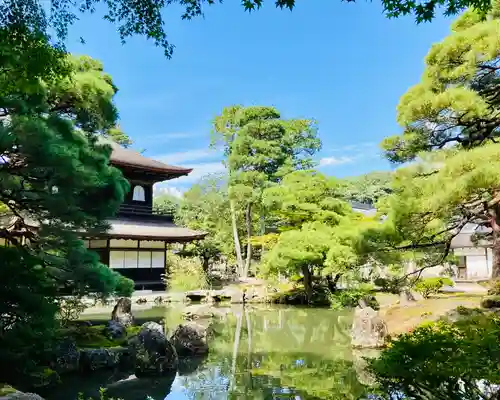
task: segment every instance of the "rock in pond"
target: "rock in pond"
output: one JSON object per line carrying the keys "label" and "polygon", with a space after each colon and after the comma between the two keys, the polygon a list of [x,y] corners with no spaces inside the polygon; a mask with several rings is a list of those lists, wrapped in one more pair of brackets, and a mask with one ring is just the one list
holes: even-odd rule
{"label": "rock in pond", "polygon": [[355,311],[351,334],[352,336],[352,346],[356,348],[380,348],[385,346],[388,333],[386,323],[379,315],[379,312],[370,307],[357,307]]}
{"label": "rock in pond", "polygon": [[121,297],[117,302],[112,312],[111,316],[111,320],[121,323],[123,326],[128,327],[133,324],[133,316],[131,310],[132,304],[130,298]]}
{"label": "rock in pond", "polygon": [[177,370],[178,363],[178,359],[176,351],[173,345],[168,341],[163,332],[163,328],[157,323],[149,322],[143,325],[139,333],[135,336],[129,339],[129,349],[135,365],[135,374],[138,378],[150,376],[165,376]]}
{"label": "rock in pond", "polygon": [[79,369],[80,353],[74,341],[70,338],[66,338],[57,343],[55,349],[54,357],[54,361],[51,366],[56,372],[61,373],[74,372]]}
{"label": "rock in pond", "polygon": [[179,325],[172,335],[171,341],[175,349],[180,356],[193,356],[206,354],[209,349],[207,341],[209,334],[209,328],[203,326],[194,322],[190,322]]}
{"label": "rock in pond", "polygon": [[126,327],[120,322],[113,320],[108,321],[108,322],[104,331],[105,335],[112,339],[117,339],[125,337],[127,332],[126,331]]}
{"label": "rock in pond", "polygon": [[208,291],[204,290],[198,290],[196,291],[190,291],[185,293],[185,297],[191,301],[194,302],[200,302],[205,301],[208,295]]}
{"label": "rock in pond", "polygon": [[114,348],[88,349],[82,349],[80,352],[80,368],[84,371],[94,371],[102,369],[113,368],[119,365],[124,357],[128,356],[129,350],[124,347],[116,347]]}

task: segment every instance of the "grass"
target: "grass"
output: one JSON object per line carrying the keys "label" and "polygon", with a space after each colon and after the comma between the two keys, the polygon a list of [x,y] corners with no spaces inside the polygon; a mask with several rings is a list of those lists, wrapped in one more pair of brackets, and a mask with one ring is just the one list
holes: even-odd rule
{"label": "grass", "polygon": [[414,305],[410,306],[404,306],[394,305],[386,307],[381,314],[386,321],[390,335],[406,332],[416,326],[426,322],[434,321],[448,312],[459,307],[474,308],[479,307],[482,296],[478,294],[456,293],[443,293],[418,302]]}

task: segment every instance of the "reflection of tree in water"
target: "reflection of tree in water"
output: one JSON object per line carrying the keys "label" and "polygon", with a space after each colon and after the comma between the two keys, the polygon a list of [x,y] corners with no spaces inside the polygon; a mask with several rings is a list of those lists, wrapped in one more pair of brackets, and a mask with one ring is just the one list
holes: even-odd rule
{"label": "reflection of tree in water", "polygon": [[301,309],[283,309],[271,312],[255,310],[236,311],[221,328],[212,346],[213,351],[209,357],[220,367],[221,373],[229,377],[230,384],[230,397],[236,399],[269,399],[273,398],[288,399],[357,399],[366,393],[366,387],[359,382],[352,360],[349,332],[351,317],[328,310]]}

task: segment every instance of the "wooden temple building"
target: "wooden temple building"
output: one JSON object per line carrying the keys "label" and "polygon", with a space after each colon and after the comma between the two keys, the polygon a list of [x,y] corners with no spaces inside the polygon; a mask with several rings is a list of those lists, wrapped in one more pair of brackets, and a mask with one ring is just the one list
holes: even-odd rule
{"label": "wooden temple building", "polygon": [[146,157],[135,151],[123,148],[114,142],[109,142],[112,149],[111,164],[120,169],[130,184],[130,189],[115,218],[109,221],[110,229],[96,237],[83,236],[86,246],[99,254],[102,262],[123,275],[135,281],[137,289],[141,289],[159,286],[162,282],[161,275],[165,273],[167,262],[168,252],[174,248],[176,243],[184,243],[205,238],[205,233],[192,230],[174,225],[173,215],[160,215],[153,212],[153,184],[188,175],[192,170],[187,168],[172,166]]}
{"label": "wooden temple building", "polygon": [[[153,211],[153,184],[188,175],[191,169],[169,165],[146,157],[135,151],[123,148],[115,142],[104,140],[112,147],[111,164],[120,169],[130,184],[130,190],[115,217],[108,221],[110,229],[97,235],[86,232],[80,233],[86,247],[94,251],[99,255],[101,262],[134,281],[137,289],[154,288],[164,288],[162,277],[166,270],[168,253],[183,243],[205,238],[205,233],[174,225],[173,215],[159,215]],[[23,232],[17,228],[16,217],[7,215],[0,218],[0,226],[18,233],[22,238]],[[26,217],[23,223],[31,229],[37,229],[39,224]],[[7,240],[0,236],[0,246],[9,245]]]}

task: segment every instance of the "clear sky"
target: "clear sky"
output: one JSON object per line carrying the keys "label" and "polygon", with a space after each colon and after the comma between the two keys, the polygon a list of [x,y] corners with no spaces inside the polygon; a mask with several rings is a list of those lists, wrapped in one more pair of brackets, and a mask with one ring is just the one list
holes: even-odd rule
{"label": "clear sky", "polygon": [[[377,145],[383,137],[400,132],[396,120],[396,107],[400,97],[409,87],[418,82],[424,66],[423,59],[432,44],[448,34],[450,20],[440,17],[429,24],[416,25],[412,18],[385,19],[379,1],[350,3],[333,0],[300,0],[293,12],[276,10],[271,0],[258,12],[246,13],[237,0],[226,0],[225,4],[206,7],[205,18],[182,22],[179,9],[173,6],[166,11],[166,29],[170,39],[177,47],[170,61],[154,43],[138,37],[130,39],[123,46],[113,25],[100,19],[99,14],[84,16],[72,29],[68,44],[69,51],[100,59],[120,90],[116,97],[122,129],[134,140],[134,148],[145,150],[145,155],[170,163],[195,168],[191,176],[170,182],[168,186],[173,190],[186,188],[205,174],[222,170],[220,153],[209,149],[211,119],[227,105],[275,105],[285,118],[306,117],[317,119],[323,147],[317,158],[324,173],[341,177],[390,168],[389,164],[381,158]],[[86,40],[84,45],[78,41],[80,34]]]}

